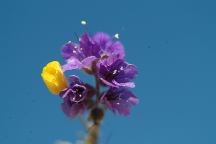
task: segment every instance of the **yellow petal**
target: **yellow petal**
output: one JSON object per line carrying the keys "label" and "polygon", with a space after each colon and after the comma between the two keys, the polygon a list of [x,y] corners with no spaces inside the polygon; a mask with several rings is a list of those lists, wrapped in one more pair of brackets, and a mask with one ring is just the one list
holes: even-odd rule
{"label": "yellow petal", "polygon": [[42,72],[41,74],[42,78],[50,92],[54,94],[58,94],[63,90],[66,88],[67,88],[67,82],[65,78],[64,74],[61,68],[61,66],[58,61],[54,61],[50,62],[44,67]]}

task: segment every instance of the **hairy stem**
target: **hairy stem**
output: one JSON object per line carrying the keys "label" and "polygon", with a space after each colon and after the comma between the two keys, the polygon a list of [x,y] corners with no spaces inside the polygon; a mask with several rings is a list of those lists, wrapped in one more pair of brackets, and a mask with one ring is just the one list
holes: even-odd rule
{"label": "hairy stem", "polygon": [[100,82],[97,76],[95,74],[96,90],[96,98],[95,107],[90,111],[89,116],[89,120],[90,120],[94,123],[89,127],[88,128],[88,134],[85,140],[85,144],[97,144],[98,142],[99,132],[101,120],[103,119],[103,116],[104,114],[102,109],[98,107],[99,100],[100,94]]}
{"label": "hairy stem", "polygon": [[97,144],[98,142],[99,131],[100,125],[98,124],[93,124],[93,125],[89,127],[88,131],[88,135],[85,140],[85,144]]}

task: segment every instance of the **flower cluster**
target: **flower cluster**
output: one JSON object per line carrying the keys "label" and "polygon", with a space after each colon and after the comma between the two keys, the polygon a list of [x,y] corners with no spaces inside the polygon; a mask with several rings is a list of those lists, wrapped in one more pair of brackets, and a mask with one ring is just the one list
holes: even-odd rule
{"label": "flower cluster", "polygon": [[[62,107],[63,112],[68,116],[72,118],[90,109],[97,107],[102,106],[109,109],[115,113],[118,113],[124,115],[128,115],[132,106],[138,103],[136,96],[128,89],[136,86],[132,80],[137,74],[137,70],[135,66],[126,62],[125,59],[125,54],[123,45],[117,40],[107,34],[99,32],[92,36],[88,33],[84,33],[79,39],[79,43],[72,42],[70,41],[63,46],[61,52],[62,57],[64,58],[65,62],[62,66],[56,61],[48,63],[44,68],[42,73],[42,77],[49,90],[54,94],[58,94],[63,100]],[[66,79],[64,72],[73,70],[75,69],[79,69],[95,77],[96,81],[96,88],[80,80],[78,76],[72,75]],[[102,92],[100,92],[100,86],[104,87]]]}

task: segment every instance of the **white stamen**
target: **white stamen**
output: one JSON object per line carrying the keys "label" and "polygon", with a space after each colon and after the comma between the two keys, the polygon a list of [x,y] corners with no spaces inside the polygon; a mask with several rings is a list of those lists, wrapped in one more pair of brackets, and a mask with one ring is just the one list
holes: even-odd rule
{"label": "white stamen", "polygon": [[76,53],[75,49],[74,51],[73,49],[73,53]]}
{"label": "white stamen", "polygon": [[86,25],[87,23],[87,21],[83,20],[81,22],[82,25]]}
{"label": "white stamen", "polygon": [[115,70],[114,69],[113,74],[116,74],[117,72],[117,70]]}
{"label": "white stamen", "polygon": [[120,103],[115,103],[118,105],[120,105]]}
{"label": "white stamen", "polygon": [[117,33],[113,36],[117,39],[121,38],[120,37],[120,34],[118,33]]}
{"label": "white stamen", "polygon": [[122,65],[120,68],[120,70],[123,70],[124,69]]}
{"label": "white stamen", "polygon": [[68,43],[71,43],[71,41],[68,41]]}
{"label": "white stamen", "polygon": [[75,49],[79,47],[77,46],[76,44],[74,47]]}
{"label": "white stamen", "polygon": [[83,49],[84,48],[80,48],[81,52]]}

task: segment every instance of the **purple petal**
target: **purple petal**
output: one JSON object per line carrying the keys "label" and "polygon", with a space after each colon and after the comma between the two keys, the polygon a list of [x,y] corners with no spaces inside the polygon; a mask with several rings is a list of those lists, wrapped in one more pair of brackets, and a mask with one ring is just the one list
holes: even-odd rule
{"label": "purple petal", "polygon": [[121,72],[122,73],[118,75],[115,80],[119,83],[126,83],[130,81],[136,76],[137,72],[137,70],[135,66],[130,64],[126,64],[128,65],[124,68],[123,69]]}
{"label": "purple petal", "polygon": [[70,75],[68,79],[70,83],[71,86],[72,84],[72,86],[76,84],[82,84],[83,86],[83,82],[79,79],[79,77],[75,75]]}
{"label": "purple petal", "polygon": [[101,32],[96,33],[93,37],[93,40],[99,45],[101,45],[99,46],[103,49],[106,47],[107,43],[111,41],[111,39],[109,35],[105,33]]}
{"label": "purple petal", "polygon": [[135,97],[133,93],[127,89],[123,88],[110,88],[107,92],[103,94],[101,98],[101,102],[105,104],[109,109],[115,113],[117,113],[127,116],[125,115],[129,115],[131,107],[134,105],[138,104],[139,100]]}
{"label": "purple petal", "polygon": [[100,48],[105,55],[111,56],[116,55],[119,59],[123,59],[125,55],[124,48],[123,46],[119,41],[113,42],[111,38],[108,34],[101,32],[96,33],[93,37],[93,40]]}
{"label": "purple petal", "polygon": [[64,97],[64,101],[61,105],[62,109],[66,116],[71,117],[69,118],[73,118],[80,114],[82,114],[86,109],[85,103],[79,102],[81,103],[75,103],[68,100],[70,99],[66,97],[65,99]]}
{"label": "purple petal", "polygon": [[131,79],[132,79],[136,76],[138,72],[136,67],[134,65],[130,64],[127,64],[129,65],[125,68],[124,73],[125,71],[125,76]]}
{"label": "purple petal", "polygon": [[102,78],[99,79],[105,84],[112,87],[118,87],[118,86]]}
{"label": "purple petal", "polygon": [[83,65],[82,64],[77,58],[73,57],[69,58],[66,62],[67,63],[62,66],[63,71],[71,70],[75,69],[79,69],[82,68]]}
{"label": "purple petal", "polygon": [[81,62],[84,68],[86,68],[91,69],[93,61],[97,59],[95,56],[90,56],[82,60],[82,62]]}
{"label": "purple petal", "polygon": [[130,82],[135,76],[137,73],[136,67],[133,65],[127,63],[122,59],[118,59],[114,56],[110,56],[110,57],[106,59],[99,62],[101,64],[97,64],[97,65],[99,68],[98,75],[102,82],[107,85],[109,86],[116,87],[121,87],[119,86],[126,87],[131,87],[131,88],[135,87],[135,84],[132,82]]}
{"label": "purple petal", "polygon": [[69,42],[63,46],[61,52],[62,57],[65,59],[69,59],[71,57],[75,57],[80,60],[83,59],[84,56],[80,50],[79,44],[78,46],[77,44],[70,42]]}
{"label": "purple petal", "polygon": [[131,104],[134,105],[138,104],[139,103],[139,99],[138,99],[134,97],[130,97],[129,99],[128,97],[128,102],[129,100]]}
{"label": "purple petal", "polygon": [[119,69],[124,68],[128,65],[127,64],[124,60],[120,59],[117,59],[117,60],[113,62],[114,63],[110,66],[111,68],[111,70],[121,70]]}
{"label": "purple petal", "polygon": [[61,96],[59,97],[66,98],[69,94],[70,92],[71,94],[72,90],[67,88],[68,89],[66,89],[62,91],[61,91],[59,95]]}
{"label": "purple petal", "polygon": [[111,42],[107,43],[107,47],[106,51],[109,53],[111,54],[109,55],[115,55],[120,59],[124,59],[125,55],[125,53],[123,45],[118,41],[116,42]]}
{"label": "purple petal", "polygon": [[120,83],[114,80],[112,81],[115,86],[120,86],[134,88],[135,87],[135,83],[134,82],[130,82]]}
{"label": "purple petal", "polygon": [[87,58],[89,56],[94,56],[99,58],[100,57],[99,53],[100,51],[100,47],[98,47],[87,33],[86,33],[80,37],[80,47]]}

